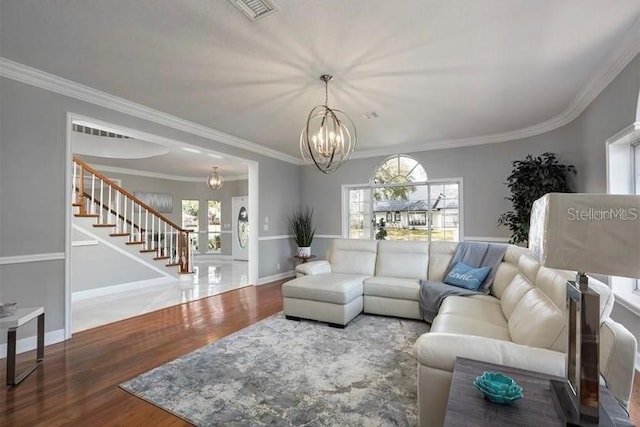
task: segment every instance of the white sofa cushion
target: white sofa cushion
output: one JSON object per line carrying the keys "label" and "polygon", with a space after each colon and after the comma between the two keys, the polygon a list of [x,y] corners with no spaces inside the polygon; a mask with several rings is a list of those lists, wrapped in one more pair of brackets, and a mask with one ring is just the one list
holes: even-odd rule
{"label": "white sofa cushion", "polygon": [[525,248],[512,245],[508,245],[503,258],[503,262],[499,266],[495,274],[494,281],[491,287],[490,293],[500,299],[505,289],[518,272],[518,264],[520,256],[528,250]]}
{"label": "white sofa cushion", "polygon": [[492,297],[486,298],[473,298],[469,296],[449,296],[443,302],[437,314],[455,314],[466,317],[471,322],[478,320],[488,322],[506,329],[507,327],[507,321],[502,312],[500,305],[500,301]]}
{"label": "white sofa cushion", "polygon": [[431,242],[429,248],[429,256],[428,279],[442,281],[444,278],[445,272],[459,242]]}
{"label": "white sofa cushion", "polygon": [[332,243],[329,253],[329,260],[333,272],[371,276],[375,274],[376,257],[377,251],[377,241],[373,240],[357,240],[335,239]]}
{"label": "white sofa cushion", "polygon": [[359,297],[362,297],[363,291],[363,282],[368,276],[350,274],[336,273],[324,274],[300,277],[292,281],[285,283],[282,287],[282,293],[283,297],[293,298],[339,304],[346,304]]}
{"label": "white sofa cushion", "polygon": [[486,320],[474,319],[458,314],[447,313],[439,314],[435,318],[431,326],[430,333],[443,333],[470,336],[474,336],[490,338],[500,340],[511,341],[507,323],[501,326]]}
{"label": "white sofa cushion", "polygon": [[535,288],[526,279],[522,274],[518,273],[512,280],[510,284],[506,288],[502,294],[502,297],[500,301],[503,314],[508,319],[510,318],[515,308],[525,294]]}
{"label": "white sofa cushion", "polygon": [[429,263],[429,243],[418,241],[388,241],[384,240],[378,242],[378,251],[376,263],[376,276],[391,277],[414,279],[427,279],[427,275]]}
{"label": "white sofa cushion", "polygon": [[541,290],[534,288],[524,294],[520,301],[513,310],[508,321],[510,335],[513,342],[520,344],[536,347],[550,349],[555,345],[558,345],[563,336],[566,325],[566,316]]}
{"label": "white sofa cushion", "polygon": [[377,276],[366,279],[364,282],[364,296],[374,296],[415,301],[419,301],[420,287],[420,281],[417,279],[411,279],[391,277],[382,277]]}

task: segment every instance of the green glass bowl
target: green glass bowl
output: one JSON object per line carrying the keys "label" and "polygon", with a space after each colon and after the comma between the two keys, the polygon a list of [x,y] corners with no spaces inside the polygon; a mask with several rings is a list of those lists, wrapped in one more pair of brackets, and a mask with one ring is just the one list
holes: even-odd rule
{"label": "green glass bowl", "polygon": [[474,386],[481,391],[486,399],[494,403],[503,404],[511,404],[523,397],[523,388],[516,383],[512,378],[499,372],[490,372],[486,371],[474,380]]}

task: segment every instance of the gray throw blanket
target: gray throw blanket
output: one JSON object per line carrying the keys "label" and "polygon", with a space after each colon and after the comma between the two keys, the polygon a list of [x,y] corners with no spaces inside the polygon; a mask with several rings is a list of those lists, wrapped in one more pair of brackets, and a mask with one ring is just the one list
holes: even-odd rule
{"label": "gray throw blanket", "polygon": [[421,280],[420,302],[420,307],[424,320],[431,323],[435,317],[443,300],[448,296],[455,295],[465,295],[488,294],[495,276],[495,272],[502,261],[507,245],[495,243],[473,242],[461,242],[457,246],[453,256],[444,274],[445,277],[459,260],[460,261],[474,268],[485,267],[491,267],[490,272],[481,285],[477,292],[459,287],[446,284],[440,281],[426,280]]}

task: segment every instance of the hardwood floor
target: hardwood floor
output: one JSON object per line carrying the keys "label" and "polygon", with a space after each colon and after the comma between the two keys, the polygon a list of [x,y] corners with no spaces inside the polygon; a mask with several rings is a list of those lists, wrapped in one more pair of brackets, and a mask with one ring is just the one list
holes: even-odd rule
{"label": "hardwood floor", "polygon": [[[186,422],[120,389],[118,384],[212,342],[282,310],[281,285],[284,281],[257,287],[248,287],[180,305],[75,334],[71,340],[47,347],[44,364],[18,386],[7,389],[5,385],[0,386],[0,426],[189,426]],[[640,427],[640,376],[636,375],[632,397],[631,414],[633,422]],[[19,356],[22,364],[30,362],[35,355],[32,351]],[[0,372],[4,373],[5,363],[3,359],[0,363]]]}
{"label": "hardwood floor", "polygon": [[[16,387],[8,389],[4,385],[5,360],[0,362],[0,371],[3,384],[0,388],[0,426],[164,426],[182,426],[188,423],[120,389],[118,384],[212,342],[282,310],[281,281],[276,283],[257,287],[252,286],[161,310],[75,334],[71,340],[46,347],[44,364]],[[23,363],[34,359],[34,351],[19,356]]]}

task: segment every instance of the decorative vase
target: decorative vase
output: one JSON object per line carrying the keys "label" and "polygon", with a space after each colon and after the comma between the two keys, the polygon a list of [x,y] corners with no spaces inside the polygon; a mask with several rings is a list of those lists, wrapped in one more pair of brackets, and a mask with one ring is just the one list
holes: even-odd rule
{"label": "decorative vase", "polygon": [[311,254],[311,248],[309,247],[298,247],[298,250],[297,255],[300,257],[309,257]]}

